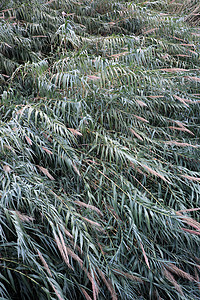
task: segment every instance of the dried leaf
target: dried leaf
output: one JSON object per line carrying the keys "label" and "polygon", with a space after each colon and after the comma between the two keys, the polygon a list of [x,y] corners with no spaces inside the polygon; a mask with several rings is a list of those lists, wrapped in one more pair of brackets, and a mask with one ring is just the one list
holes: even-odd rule
{"label": "dried leaf", "polygon": [[32,38],[45,38],[49,36],[41,35],[35,35],[37,36],[32,36]]}
{"label": "dried leaf", "polygon": [[93,300],[97,300],[98,292],[98,288],[92,275],[92,284],[93,296]]}
{"label": "dried leaf", "polygon": [[196,231],[184,228],[181,228],[182,230],[192,234],[199,235],[200,235],[200,231]]}
{"label": "dried leaf", "polygon": [[190,55],[182,54],[178,54],[174,56],[183,57],[192,57]]}
{"label": "dried leaf", "polygon": [[103,217],[103,214],[99,209],[92,205],[90,205],[86,203],[79,201],[75,201],[73,202],[80,206],[82,206],[95,211],[100,215]]}
{"label": "dried leaf", "polygon": [[66,14],[63,10],[62,13],[61,13],[64,18],[67,14],[67,12]]}
{"label": "dried leaf", "polygon": [[91,80],[94,81],[99,80],[101,78],[99,76],[91,75],[86,76]]}
{"label": "dried leaf", "polygon": [[172,263],[169,263],[164,266],[171,272],[177,275],[190,281],[195,281],[194,277],[192,276],[188,273],[182,270],[176,266]]}
{"label": "dried leaf", "polygon": [[[67,246],[67,251],[70,256],[80,264],[81,268],[83,268],[83,260],[76,254],[68,247]],[[89,276],[90,281],[91,281],[91,277]]]}
{"label": "dried leaf", "polygon": [[178,128],[180,127],[175,127],[171,126],[167,128],[169,128],[175,130],[183,131],[184,133],[184,131],[190,133],[192,135],[194,135],[191,131],[184,127]]}
{"label": "dried leaf", "polygon": [[162,95],[149,95],[151,96],[146,96],[153,99],[156,98],[164,98],[164,96]]}
{"label": "dried leaf", "polygon": [[164,176],[163,176],[157,172],[146,165],[142,165],[144,164],[140,165],[151,173],[151,174],[161,178],[162,180],[167,181]]}
{"label": "dried leaf", "polygon": [[[49,281],[53,289],[59,300],[63,300],[65,299],[61,297],[58,291],[55,287],[51,281]],[[52,2],[51,0],[50,2]]]}
{"label": "dried leaf", "polygon": [[133,162],[130,162],[130,166],[134,169],[139,173],[143,175],[145,175],[144,171],[143,173],[136,165],[135,166]]}
{"label": "dried leaf", "polygon": [[174,122],[179,126],[183,128],[185,128],[186,124],[182,124],[184,123],[176,120]]}
{"label": "dried leaf", "polygon": [[179,175],[181,176],[192,181],[200,181],[200,178],[187,175]]}
{"label": "dried leaf", "polygon": [[131,133],[133,133],[139,140],[143,141],[143,138],[138,134],[131,128],[130,129]]}
{"label": "dried leaf", "polygon": [[37,166],[43,174],[47,176],[49,179],[54,180],[55,180],[53,177],[46,168],[42,167],[38,165]]}
{"label": "dried leaf", "polygon": [[51,0],[47,2],[46,1],[45,5],[50,4],[56,0]]}
{"label": "dried leaf", "polygon": [[126,52],[119,53],[111,55],[110,57],[112,57],[117,58],[125,55],[129,53],[129,52],[126,51]]}
{"label": "dried leaf", "polygon": [[43,133],[44,137],[50,142],[52,143],[53,141],[51,137],[50,137],[45,133]]}
{"label": "dried leaf", "polygon": [[134,100],[142,107],[146,107],[148,105],[146,103],[140,100]]}
{"label": "dried leaf", "polygon": [[200,34],[198,33],[191,33],[191,34],[196,36],[199,37],[200,37]]}
{"label": "dried leaf", "polygon": [[101,227],[101,225],[100,224],[89,219],[85,217],[82,217],[82,219],[83,219],[87,222],[94,226]]}
{"label": "dried leaf", "polygon": [[198,55],[198,53],[190,49],[188,49],[189,52],[193,54]]}
{"label": "dried leaf", "polygon": [[117,269],[112,270],[116,272],[117,272],[118,275],[121,275],[127,278],[137,282],[143,283],[143,280],[140,278],[136,276],[122,271]]}
{"label": "dried leaf", "polygon": [[53,152],[44,147],[42,147],[43,150],[49,154],[51,154],[52,156]]}
{"label": "dried leaf", "polygon": [[185,72],[190,70],[178,68],[161,68],[163,69],[159,69],[160,71],[171,72]]}
{"label": "dried leaf", "polygon": [[198,77],[186,76],[185,78],[187,79],[197,81],[195,82],[200,82],[200,78]]}
{"label": "dried leaf", "polygon": [[13,152],[15,152],[13,148],[8,145],[5,144],[4,147],[5,148]]}
{"label": "dried leaf", "polygon": [[66,264],[69,268],[73,270],[73,267],[70,265],[68,255],[68,251],[63,238],[59,230],[59,234],[61,238],[61,241],[59,238],[56,234],[54,234],[56,243],[60,252],[61,255]]}
{"label": "dried leaf", "polygon": [[81,134],[78,130],[71,128],[69,128],[67,129],[71,131],[73,135],[78,136],[82,136],[82,132]]}
{"label": "dried leaf", "polygon": [[4,164],[3,169],[6,173],[10,173],[12,169],[7,165],[5,165]]}
{"label": "dried leaf", "polygon": [[168,54],[166,54],[161,57],[164,59],[166,59],[170,57],[170,55]]}
{"label": "dried leaf", "polygon": [[143,254],[146,264],[149,269],[150,270],[151,270],[150,267],[148,259],[144,249],[142,243],[140,243],[140,246],[142,250]]}
{"label": "dried leaf", "polygon": [[173,95],[174,97],[175,98],[185,105],[185,106],[189,107],[189,105],[184,101],[186,100],[176,95]]}
{"label": "dried leaf", "polygon": [[79,171],[75,164],[72,164],[73,167],[75,172],[79,175],[77,176],[81,176],[81,175]]}
{"label": "dried leaf", "polygon": [[37,252],[39,256],[39,257],[43,264],[49,275],[52,277],[52,274],[46,261],[38,249],[37,248]]}
{"label": "dried leaf", "polygon": [[97,270],[100,276],[104,283],[107,287],[110,292],[112,299],[113,300],[117,300],[117,298],[118,300],[117,295],[111,282],[107,280],[103,272],[98,268],[97,269]]}
{"label": "dried leaf", "polygon": [[29,145],[32,145],[32,140],[27,136],[25,136],[26,140]]}
{"label": "dried leaf", "polygon": [[166,141],[163,143],[170,145],[174,145],[182,147],[191,147],[196,148],[199,146],[188,144],[190,143],[182,143],[175,141]]}
{"label": "dried leaf", "polygon": [[200,290],[200,279],[198,275],[197,269],[195,267],[195,278],[198,286],[199,292]]}
{"label": "dried leaf", "polygon": [[182,295],[184,295],[180,285],[178,284],[174,277],[168,270],[164,269],[163,268],[163,272],[165,276],[174,286],[177,291]]}
{"label": "dried leaf", "polygon": [[80,287],[86,299],[87,300],[92,300],[92,298],[91,298],[83,287]]}
{"label": "dried leaf", "polygon": [[135,115],[134,115],[137,119],[142,121],[145,122],[149,123],[149,121],[142,117]]}
{"label": "dried leaf", "polygon": [[200,230],[200,223],[193,219],[193,218],[186,216],[182,215],[180,212],[176,211],[176,213],[179,217],[180,215],[181,220],[185,223],[198,230],[199,232]]}
{"label": "dried leaf", "polygon": [[180,213],[183,212],[188,212],[199,211],[200,209],[200,208],[194,208],[190,209],[186,209],[177,211]]}
{"label": "dried leaf", "polygon": [[144,32],[142,33],[144,34],[148,34],[156,31],[160,28],[153,28],[148,30]]}
{"label": "dried leaf", "polygon": [[[182,39],[175,36],[172,36],[172,38],[174,38],[176,40],[185,42],[186,41]],[[174,2],[173,0],[172,2]]]}
{"label": "dried leaf", "polygon": [[12,49],[13,47],[8,44],[4,42],[4,43],[7,47]]}
{"label": "dried leaf", "polygon": [[17,211],[13,211],[13,213],[15,213],[19,218],[21,220],[24,222],[31,222],[35,219],[34,218],[27,215],[20,213],[22,212]]}
{"label": "dried leaf", "polygon": [[184,46],[195,47],[195,45],[193,44],[182,43],[181,45],[180,43],[180,46]]}
{"label": "dried leaf", "polygon": [[73,239],[74,238],[72,234],[71,236],[71,233],[66,229],[64,229],[65,234],[70,238]]}

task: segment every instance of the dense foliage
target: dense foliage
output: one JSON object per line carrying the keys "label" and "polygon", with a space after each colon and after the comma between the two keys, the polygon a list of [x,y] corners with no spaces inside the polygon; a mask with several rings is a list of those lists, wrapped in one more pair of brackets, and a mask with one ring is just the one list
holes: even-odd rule
{"label": "dense foliage", "polygon": [[5,0],[0,6],[0,213],[0,299],[113,299],[200,299],[200,258],[199,253],[200,231],[199,199],[200,195],[200,49],[199,6],[198,1],[139,1],[81,0],[19,1]]}

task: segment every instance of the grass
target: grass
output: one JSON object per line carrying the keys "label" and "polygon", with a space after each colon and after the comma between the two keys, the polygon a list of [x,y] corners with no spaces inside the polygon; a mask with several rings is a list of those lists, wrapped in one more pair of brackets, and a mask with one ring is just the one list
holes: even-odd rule
{"label": "grass", "polygon": [[3,299],[114,299],[200,299],[199,288],[199,240],[200,230],[199,207],[200,179],[199,142],[200,130],[199,107],[200,67],[198,2],[186,1],[179,6],[177,1],[118,1],[39,1],[30,2],[22,1],[0,3],[0,102],[0,245],[1,249],[0,264],[0,294]]}

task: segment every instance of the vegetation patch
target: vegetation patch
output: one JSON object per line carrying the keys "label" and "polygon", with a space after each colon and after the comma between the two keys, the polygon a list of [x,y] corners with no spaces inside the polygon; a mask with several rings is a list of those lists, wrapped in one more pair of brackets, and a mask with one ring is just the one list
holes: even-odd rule
{"label": "vegetation patch", "polygon": [[0,239],[0,294],[3,299],[84,299],[90,300],[117,299],[200,299],[200,258],[199,253],[200,231],[199,203],[200,191],[200,91],[200,49],[199,6],[198,1],[122,1],[114,2],[106,0],[82,1],[53,0],[15,1],[7,0],[0,4]]}

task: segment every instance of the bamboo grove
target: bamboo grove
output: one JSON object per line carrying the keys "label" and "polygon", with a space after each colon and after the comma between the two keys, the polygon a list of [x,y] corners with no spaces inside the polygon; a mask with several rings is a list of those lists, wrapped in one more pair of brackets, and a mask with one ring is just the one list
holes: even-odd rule
{"label": "bamboo grove", "polygon": [[200,299],[200,222],[200,59],[200,7],[197,1],[137,1],[83,0],[17,1],[5,0],[0,6],[0,207],[0,299],[76,299],[97,300],[110,299],[114,300],[175,299]]}

